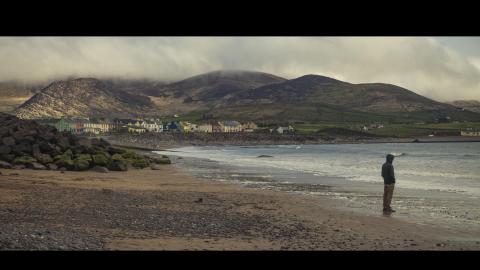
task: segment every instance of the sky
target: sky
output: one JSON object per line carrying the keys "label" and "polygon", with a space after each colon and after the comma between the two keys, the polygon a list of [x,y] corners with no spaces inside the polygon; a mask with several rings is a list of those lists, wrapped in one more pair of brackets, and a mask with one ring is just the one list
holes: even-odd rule
{"label": "sky", "polygon": [[480,100],[480,37],[0,37],[0,81],[19,80],[25,82],[42,82],[73,77],[115,77],[129,79],[152,79],[166,81],[175,81],[210,71],[226,69],[262,71],[291,79],[308,74],[315,74],[327,76],[353,83],[369,83],[378,82],[394,84],[439,101],[449,101],[461,99],[471,99]]}

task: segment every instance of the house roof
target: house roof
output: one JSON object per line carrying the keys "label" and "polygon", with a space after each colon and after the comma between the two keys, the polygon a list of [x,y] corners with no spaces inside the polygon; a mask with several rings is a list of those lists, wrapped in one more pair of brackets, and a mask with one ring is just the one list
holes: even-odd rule
{"label": "house roof", "polygon": [[223,125],[226,126],[237,126],[242,125],[237,121],[224,121],[220,123]]}

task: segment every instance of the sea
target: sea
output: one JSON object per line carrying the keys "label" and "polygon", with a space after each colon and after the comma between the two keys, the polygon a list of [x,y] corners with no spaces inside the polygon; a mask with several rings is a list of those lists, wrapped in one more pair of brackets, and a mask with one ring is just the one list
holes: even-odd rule
{"label": "sea", "polygon": [[391,215],[396,218],[405,219],[423,225],[434,225],[469,233],[473,237],[480,238],[480,142],[453,142],[451,143],[377,143],[355,144],[234,146],[200,146],[169,149],[155,153],[167,155],[173,159],[175,165],[185,172],[198,178],[237,183],[246,187],[300,193],[309,196],[321,196],[334,199],[339,208],[361,212],[368,215],[382,215],[383,181],[381,175],[381,168],[387,154],[393,154],[395,158],[393,163],[396,177],[396,183],[392,206],[397,211]]}

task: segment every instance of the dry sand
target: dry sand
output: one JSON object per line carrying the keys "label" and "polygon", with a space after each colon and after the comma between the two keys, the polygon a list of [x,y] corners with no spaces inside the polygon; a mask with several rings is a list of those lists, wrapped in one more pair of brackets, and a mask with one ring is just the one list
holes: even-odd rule
{"label": "dry sand", "polygon": [[71,172],[20,170],[0,170],[0,249],[107,250],[464,250],[480,250],[480,242],[468,241],[468,236],[443,229],[409,223],[380,213],[376,216],[363,215],[355,212],[337,209],[333,200],[274,191],[259,190],[241,187],[237,185],[197,179],[183,174],[172,165],[164,165],[161,171],[150,169],[103,173],[89,172]]}

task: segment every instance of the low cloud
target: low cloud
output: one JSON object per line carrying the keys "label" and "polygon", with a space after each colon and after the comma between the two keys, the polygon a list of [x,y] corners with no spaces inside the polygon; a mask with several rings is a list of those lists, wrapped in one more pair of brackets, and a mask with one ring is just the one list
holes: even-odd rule
{"label": "low cloud", "polygon": [[355,83],[380,82],[395,84],[409,89],[417,93],[442,101],[458,99],[480,99],[480,56],[467,54],[460,46],[448,46],[448,40],[423,37],[1,37],[0,42],[0,81],[17,80],[29,82],[48,81],[72,76],[79,77],[116,77],[130,79],[152,79],[170,81],[177,80],[210,71],[224,69],[241,69],[262,71],[289,78],[293,78],[307,74],[320,74]]}

